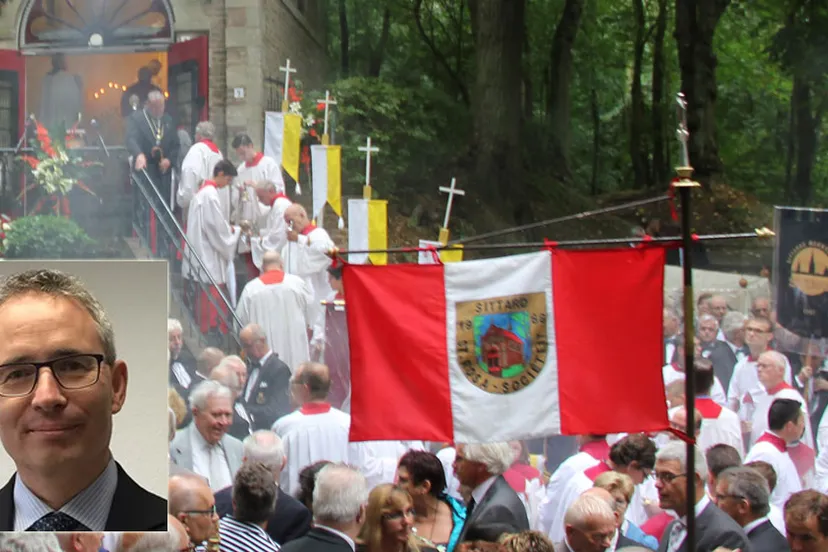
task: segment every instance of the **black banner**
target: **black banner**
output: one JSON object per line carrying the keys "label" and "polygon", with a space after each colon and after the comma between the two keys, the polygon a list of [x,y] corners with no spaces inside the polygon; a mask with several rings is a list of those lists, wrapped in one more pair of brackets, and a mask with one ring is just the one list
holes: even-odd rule
{"label": "black banner", "polygon": [[790,331],[804,338],[828,338],[828,211],[796,208],[777,208],[775,217],[776,247],[774,267],[778,323]]}

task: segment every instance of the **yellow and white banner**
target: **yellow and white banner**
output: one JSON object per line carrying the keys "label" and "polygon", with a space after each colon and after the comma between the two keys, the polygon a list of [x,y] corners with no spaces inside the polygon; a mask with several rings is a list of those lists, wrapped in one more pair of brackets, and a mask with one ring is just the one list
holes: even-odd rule
{"label": "yellow and white banner", "polygon": [[294,181],[298,183],[299,178],[300,147],[302,119],[300,115],[278,112],[265,112],[265,134],[263,150],[264,154],[277,160]]}
{"label": "yellow and white banner", "polygon": [[333,211],[339,216],[340,225],[342,229],[341,178],[341,146],[335,146],[313,145],[311,150],[313,193],[313,218],[317,219],[324,209],[326,203],[330,205]]}
{"label": "yellow and white banner", "polygon": [[[387,231],[387,200],[381,200],[349,199],[348,204],[348,249],[356,251],[371,250],[384,250],[388,248]],[[360,254],[350,254],[347,259],[349,263],[363,264],[370,263],[376,265],[387,265],[388,253],[382,253]]]}
{"label": "yellow and white banner", "polygon": [[[455,262],[461,262],[463,259],[463,253],[462,246],[456,249],[447,249],[438,251],[440,261],[444,263]],[[437,264],[436,259],[431,251],[420,251],[418,257],[418,264]],[[419,240],[419,249],[426,249],[431,247],[438,248],[442,245],[439,241]]]}

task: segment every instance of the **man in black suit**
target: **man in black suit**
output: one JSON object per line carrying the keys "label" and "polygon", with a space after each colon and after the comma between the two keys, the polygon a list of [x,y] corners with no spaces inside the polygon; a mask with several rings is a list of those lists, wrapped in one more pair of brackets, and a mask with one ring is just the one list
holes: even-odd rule
{"label": "man in black suit", "polygon": [[243,393],[243,400],[252,417],[253,429],[271,429],[276,420],[292,411],[290,399],[290,379],[291,375],[289,367],[279,359],[278,355],[270,349],[265,332],[256,324],[250,324],[240,331],[239,337],[249,363],[247,383]]}
{"label": "man in black suit", "polygon": [[721,546],[731,550],[750,550],[749,541],[742,527],[710,501],[705,491],[705,483],[708,478],[706,458],[698,447],[694,447],[695,474],[687,474],[686,444],[680,441],[673,441],[662,447],[657,453],[655,467],[656,486],[659,496],[660,507],[665,510],[673,510],[680,517],[668,525],[663,534],[658,552],[689,552],[686,540],[687,498],[687,478],[692,477],[695,490],[696,504],[695,508],[696,538],[694,552],[712,552]]}
{"label": "man in black suit", "polygon": [[364,523],[368,492],[366,480],[358,471],[342,464],[330,464],[323,468],[316,477],[313,506],[314,526],[305,536],[287,543],[281,548],[281,552],[354,552],[356,539]]}
{"label": "man in black suit", "polygon": [[183,348],[183,330],[180,320],[169,318],[168,323],[169,378],[169,384],[181,397],[187,403],[190,389],[202,379],[196,377],[196,360],[190,352]]}
{"label": "man in black suit", "polygon": [[[152,202],[161,216],[171,224],[164,208],[159,202],[163,202],[168,209],[173,209],[175,204],[172,199],[172,162],[178,159],[180,146],[177,131],[170,116],[165,113],[165,97],[160,91],[154,90],[149,93],[147,102],[143,109],[136,110],[126,120],[125,146],[133,160],[133,168],[138,173],[137,177],[149,191]],[[155,215],[150,212],[150,237],[155,233],[157,241],[150,244],[155,252],[159,252],[163,255],[169,254],[171,244],[163,228],[152,229],[155,224]],[[149,184],[143,175],[143,169],[148,174],[158,194],[149,189]],[[136,201],[144,202],[143,196],[139,193]]]}
{"label": "man in black suit", "polygon": [[515,533],[530,529],[525,507],[516,493],[501,475],[511,467],[514,460],[514,452],[508,443],[490,443],[488,444],[457,444],[453,468],[460,485],[472,489],[465,522],[457,542],[483,540],[495,543],[503,533]]}
{"label": "man in black suit", "polygon": [[719,475],[713,498],[718,507],[734,519],[744,529],[750,542],[752,552],[790,552],[787,540],[771,523],[767,517],[770,511],[770,488],[765,478],[756,470],[746,467],[727,468]]}
{"label": "man in black suit", "polygon": [[0,491],[0,531],[164,531],[167,527],[167,501],[141,488],[114,459],[110,449],[113,415],[120,411],[125,403],[128,379],[126,362],[117,358],[112,325],[102,306],[77,279],[58,271],[39,269],[12,275],[0,283],[0,392],[0,436],[4,448],[18,470]]}
{"label": "man in black suit", "polygon": [[[294,540],[303,536],[310,530],[312,518],[309,510],[297,500],[284,492],[279,488],[275,509],[271,515],[266,526],[266,531],[275,542],[281,545]],[[274,432],[267,430],[258,430],[244,440],[244,450],[243,463],[260,463],[272,471],[275,481],[278,482],[281,472],[287,461],[281,439]],[[233,510],[232,501],[232,486],[214,493],[217,512],[220,517],[231,514]]]}
{"label": "man in black suit", "polygon": [[713,315],[709,314],[704,314],[699,317],[697,335],[701,344],[702,351],[701,356],[709,360],[713,365],[714,374],[720,381],[725,390],[727,390],[731,379],[737,359],[735,354],[731,348],[725,342],[721,341],[716,337],[719,335],[719,323]]}

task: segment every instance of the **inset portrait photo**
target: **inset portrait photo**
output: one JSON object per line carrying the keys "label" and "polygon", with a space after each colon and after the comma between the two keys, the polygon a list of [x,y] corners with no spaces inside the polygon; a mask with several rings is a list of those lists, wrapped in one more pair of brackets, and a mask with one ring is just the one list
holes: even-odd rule
{"label": "inset portrait photo", "polygon": [[70,532],[137,531],[167,531],[168,440],[166,322],[169,302],[167,263],[162,261],[32,261],[0,261],[0,443],[0,531],[61,531]]}

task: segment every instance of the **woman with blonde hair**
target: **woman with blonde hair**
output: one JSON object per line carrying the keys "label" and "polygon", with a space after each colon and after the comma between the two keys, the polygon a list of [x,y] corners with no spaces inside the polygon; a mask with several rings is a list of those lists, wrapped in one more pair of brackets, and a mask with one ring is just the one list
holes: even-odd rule
{"label": "woman with blonde hair", "polygon": [[628,475],[613,471],[608,471],[598,476],[594,482],[594,487],[603,489],[609,492],[615,500],[615,510],[620,522],[618,529],[620,533],[632,541],[654,550],[658,549],[658,540],[654,537],[645,533],[638,526],[626,519],[625,515],[635,490],[634,482]]}
{"label": "woman with blonde hair", "polygon": [[365,515],[365,522],[360,533],[360,537],[356,548],[357,552],[417,552],[436,551],[436,549],[424,547],[419,545],[412,531],[414,519],[413,501],[408,492],[402,488],[391,484],[383,484],[376,487],[370,492]]}

